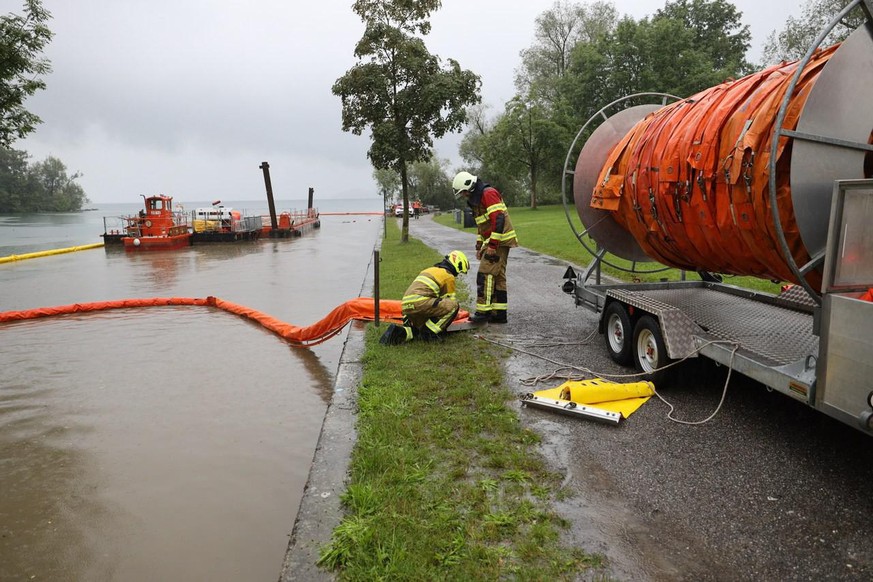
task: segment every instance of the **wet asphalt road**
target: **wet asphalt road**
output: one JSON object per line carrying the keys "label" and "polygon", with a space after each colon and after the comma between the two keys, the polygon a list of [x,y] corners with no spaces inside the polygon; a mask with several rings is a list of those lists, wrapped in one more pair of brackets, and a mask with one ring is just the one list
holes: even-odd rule
{"label": "wet asphalt road", "polygon": [[[572,524],[564,542],[604,556],[608,567],[585,578],[595,580],[671,581],[676,580],[872,580],[873,572],[873,438],[734,373],[719,413],[708,423],[691,427],[668,420],[669,406],[654,398],[619,426],[606,425],[516,405],[522,422],[542,435],[542,452],[572,494],[556,508]],[[609,359],[602,335],[596,334],[597,316],[574,303],[560,288],[567,263],[519,247],[511,252],[508,270],[509,324],[482,326],[482,340],[513,346],[507,364],[507,382],[517,394],[559,385],[564,379],[554,377],[529,385],[536,378],[575,371],[560,368],[567,365],[586,368],[599,375],[629,373]],[[691,421],[706,419],[719,407],[728,370],[700,361],[691,361],[674,374],[671,384],[658,389],[675,407],[673,417]],[[444,254],[457,247],[473,256],[474,233],[442,227],[426,217],[410,223],[411,234]],[[466,282],[475,289],[475,263]]]}

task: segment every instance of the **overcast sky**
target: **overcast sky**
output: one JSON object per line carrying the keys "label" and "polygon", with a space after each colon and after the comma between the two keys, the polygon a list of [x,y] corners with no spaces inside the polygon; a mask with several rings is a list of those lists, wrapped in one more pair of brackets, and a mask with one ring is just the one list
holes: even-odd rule
{"label": "overcast sky", "polygon": [[[340,100],[330,92],[334,81],[355,64],[352,52],[364,29],[347,0],[42,0],[52,15],[49,25],[55,36],[46,53],[54,68],[45,89],[29,99],[25,105],[44,120],[35,133],[14,145],[39,161],[50,155],[61,159],[70,173],[81,172],[79,182],[93,202],[137,202],[142,194],[166,193],[182,200],[262,200],[266,196],[259,164],[268,160],[276,199],[305,199],[308,187],[315,187],[316,198],[363,198],[377,195],[367,154],[369,138],[341,131]],[[535,18],[554,5],[554,0],[444,0],[442,8],[430,18],[434,29],[425,40],[430,51],[443,59],[452,58],[482,77],[482,98],[494,115],[514,93],[513,74],[520,62],[519,52],[532,44]],[[770,31],[782,28],[787,16],[800,15],[798,0],[734,0],[752,34],[751,59],[756,61]],[[616,0],[618,11],[640,19],[663,7],[664,0]],[[458,166],[457,136],[438,142],[438,155],[452,161],[452,171]],[[0,13],[22,13],[23,0],[0,0]]]}

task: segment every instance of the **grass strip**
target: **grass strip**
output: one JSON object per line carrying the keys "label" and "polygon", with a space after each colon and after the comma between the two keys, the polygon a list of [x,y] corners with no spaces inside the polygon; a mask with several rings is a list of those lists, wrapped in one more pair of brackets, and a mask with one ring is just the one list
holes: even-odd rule
{"label": "grass strip", "polygon": [[[341,499],[348,513],[320,553],[319,566],[334,571],[340,580],[574,580],[580,571],[601,566],[601,557],[561,545],[560,532],[569,525],[551,510],[551,501],[559,494],[560,476],[550,472],[535,450],[539,435],[522,427],[515,411],[506,404],[516,397],[504,387],[502,359],[507,353],[464,332],[453,333],[441,344],[413,342],[399,346],[382,346],[378,340],[386,326],[369,326],[366,332],[363,375],[358,394],[357,442],[352,454],[349,485]],[[421,269],[439,261],[440,255],[417,240],[399,243],[399,229],[389,228],[381,249],[381,296],[398,299]],[[469,303],[469,291],[465,288],[458,289],[462,305]]]}

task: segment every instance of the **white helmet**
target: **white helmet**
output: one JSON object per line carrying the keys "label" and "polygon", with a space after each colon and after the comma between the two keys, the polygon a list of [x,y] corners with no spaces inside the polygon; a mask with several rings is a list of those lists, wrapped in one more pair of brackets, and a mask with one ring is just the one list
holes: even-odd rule
{"label": "white helmet", "polygon": [[455,196],[460,197],[462,193],[466,191],[469,192],[473,187],[477,181],[477,177],[465,171],[460,171],[455,177],[452,184]]}

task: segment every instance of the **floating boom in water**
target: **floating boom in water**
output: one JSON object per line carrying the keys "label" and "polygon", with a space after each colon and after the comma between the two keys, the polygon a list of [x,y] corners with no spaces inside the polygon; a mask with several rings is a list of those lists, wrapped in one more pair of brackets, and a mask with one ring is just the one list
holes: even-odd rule
{"label": "floating boom in water", "polygon": [[[17,311],[0,312],[0,323],[4,323],[48,317],[117,309],[128,309],[148,307],[187,306],[200,306],[217,308],[253,321],[283,338],[295,347],[308,347],[320,344],[340,333],[351,320],[375,320],[375,301],[371,298],[359,297],[345,302],[334,309],[322,319],[308,326],[302,327],[286,323],[262,312],[211,296],[205,298],[148,298],[82,303]],[[402,319],[401,300],[380,300],[379,305],[380,319],[398,321]],[[458,313],[456,321],[467,318],[469,314],[464,311]]]}

